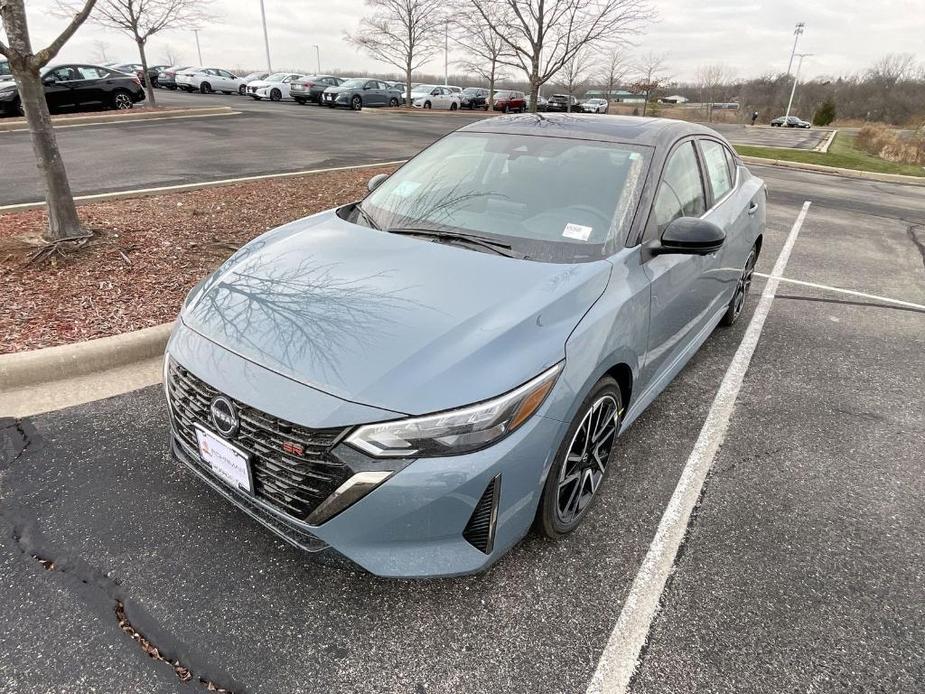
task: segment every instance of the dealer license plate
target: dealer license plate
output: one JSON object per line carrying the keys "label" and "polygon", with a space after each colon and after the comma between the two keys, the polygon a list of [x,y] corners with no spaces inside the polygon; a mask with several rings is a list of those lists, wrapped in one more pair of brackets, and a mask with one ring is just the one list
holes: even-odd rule
{"label": "dealer license plate", "polygon": [[204,462],[209,465],[215,474],[230,485],[253,494],[253,482],[247,453],[243,452],[209,431],[197,425],[196,432],[200,454]]}

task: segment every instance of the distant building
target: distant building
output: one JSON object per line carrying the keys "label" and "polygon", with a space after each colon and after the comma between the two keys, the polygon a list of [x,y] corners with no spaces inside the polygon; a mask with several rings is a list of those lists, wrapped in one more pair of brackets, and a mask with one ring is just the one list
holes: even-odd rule
{"label": "distant building", "polygon": [[688,98],[681,95],[673,95],[660,98],[658,101],[663,104],[684,104],[690,101]]}
{"label": "distant building", "polygon": [[645,96],[641,94],[637,94],[624,90],[615,90],[609,93],[603,90],[587,90],[584,95],[584,99],[598,98],[602,98],[624,103],[643,103],[645,100]]}

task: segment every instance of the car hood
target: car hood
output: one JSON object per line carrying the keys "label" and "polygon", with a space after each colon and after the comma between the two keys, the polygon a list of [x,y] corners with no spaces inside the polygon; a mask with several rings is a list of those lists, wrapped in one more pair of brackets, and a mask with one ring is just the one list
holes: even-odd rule
{"label": "car hood", "polygon": [[191,294],[181,316],[184,324],[204,337],[245,358],[306,385],[349,401],[407,414],[421,414],[461,406],[496,396],[521,384],[564,358],[566,340],[585,312],[601,296],[612,270],[607,260],[570,265],[519,260],[422,239],[385,233],[344,221],[332,210],[280,227],[244,246]]}

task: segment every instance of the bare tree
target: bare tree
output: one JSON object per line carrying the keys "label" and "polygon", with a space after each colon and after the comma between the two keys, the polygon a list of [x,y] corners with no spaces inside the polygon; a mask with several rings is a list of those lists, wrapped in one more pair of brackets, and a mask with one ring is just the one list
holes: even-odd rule
{"label": "bare tree", "polygon": [[357,32],[345,35],[348,41],[366,52],[377,60],[387,63],[402,70],[405,78],[407,104],[411,106],[411,90],[412,72],[418,69],[431,59],[441,46],[446,19],[443,0],[366,0],[366,4],[373,9],[372,15],[361,19]]}
{"label": "bare tree", "polygon": [[735,78],[732,70],[723,63],[713,63],[697,67],[696,78],[700,88],[700,100],[702,105],[706,96],[708,122],[712,122],[713,105],[717,98],[723,96],[722,91]]}
{"label": "bare tree", "polygon": [[93,53],[93,58],[96,63],[104,63],[109,62],[108,50],[109,46],[107,42],[100,40],[95,40],[93,43],[94,48]]}
{"label": "bare tree", "polygon": [[899,82],[914,79],[919,66],[914,55],[910,53],[894,53],[885,55],[874,64],[868,71],[868,79],[879,82],[886,88],[891,88]]}
{"label": "bare tree", "polygon": [[666,72],[665,55],[649,52],[640,58],[635,68],[638,76],[632,87],[633,93],[644,94],[645,98],[642,116],[646,115],[649,100],[669,78]]}
{"label": "bare tree", "polygon": [[654,16],[646,0],[471,0],[473,7],[510,49],[514,57],[508,64],[525,72],[530,83],[531,99],[531,110],[535,112],[538,89],[571,62],[583,47],[593,45],[598,49],[621,40],[640,31],[644,22]]}
{"label": "bare tree", "polygon": [[[574,96],[585,89],[590,77],[590,73],[591,63],[589,50],[581,50],[576,53],[571,60],[564,65],[560,73],[560,78],[558,82],[570,97]],[[571,98],[567,102],[567,113],[572,111]]]}
{"label": "bare tree", "polygon": [[[116,29],[132,37],[138,48],[149,105],[156,106],[154,87],[149,74],[145,47],[151,37],[166,29],[196,25],[213,19],[208,10],[211,0],[98,0],[90,21],[105,27]],[[76,0],[59,0],[60,6],[69,11]]]}
{"label": "bare tree", "polygon": [[89,15],[97,0],[87,0],[69,20],[67,27],[45,48],[34,53],[30,38],[24,0],[0,0],[0,16],[9,46],[0,41],[0,54],[8,59],[10,68],[18,88],[20,107],[29,125],[35,158],[45,186],[48,217],[48,226],[44,234],[45,239],[52,242],[88,236],[80,223],[67,176],[51,122],[40,72],[55,56]]}
{"label": "bare tree", "polygon": [[177,49],[170,44],[166,44],[163,49],[161,54],[163,63],[172,66],[179,65],[181,60],[181,56]]}
{"label": "bare tree", "polygon": [[619,48],[615,48],[610,53],[606,55],[603,61],[599,64],[597,76],[597,80],[602,90],[605,94],[605,98],[610,101],[614,92],[621,86],[627,72],[627,67],[625,61],[625,56],[623,50]]}
{"label": "bare tree", "polygon": [[473,15],[465,11],[470,8],[469,0],[461,0],[454,9],[454,42],[464,49],[468,57],[458,63],[459,67],[468,73],[476,75],[488,82],[489,97],[487,103],[487,110],[492,110],[494,105],[495,82],[507,76],[506,69],[513,56],[508,46],[492,29],[493,22],[498,20],[496,8],[487,8],[493,21],[487,21],[479,14]]}

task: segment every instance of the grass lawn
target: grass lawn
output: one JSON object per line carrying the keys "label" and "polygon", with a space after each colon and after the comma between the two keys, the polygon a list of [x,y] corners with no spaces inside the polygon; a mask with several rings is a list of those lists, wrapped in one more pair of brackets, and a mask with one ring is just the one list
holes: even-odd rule
{"label": "grass lawn", "polygon": [[835,137],[828,153],[822,153],[796,149],[775,148],[741,145],[735,145],[735,149],[740,155],[842,168],[882,173],[899,174],[925,177],[925,168],[918,165],[889,162],[855,148],[854,143],[855,135],[839,132]]}

